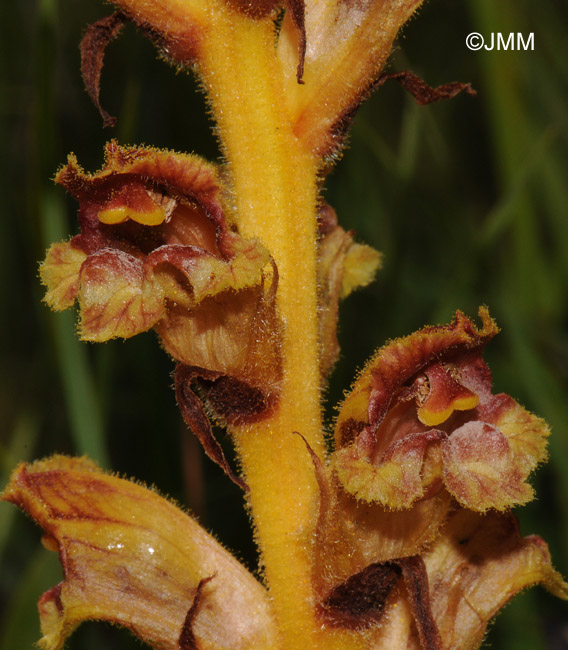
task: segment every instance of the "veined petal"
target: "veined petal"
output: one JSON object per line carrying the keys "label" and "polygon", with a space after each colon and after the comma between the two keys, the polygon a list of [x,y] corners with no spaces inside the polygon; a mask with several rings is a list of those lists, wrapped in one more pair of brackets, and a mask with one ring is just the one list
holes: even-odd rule
{"label": "veined petal", "polygon": [[[241,292],[237,300],[229,293],[204,300],[201,307],[188,315],[185,309],[171,308],[168,319],[158,324],[157,330],[166,348],[174,358],[189,366],[194,366],[250,380],[257,379],[252,383],[276,385],[280,378],[278,347],[274,345],[275,341],[262,341],[257,336],[265,327],[270,328],[272,319],[267,323],[262,318],[271,318],[271,306],[265,304],[259,290],[250,289]],[[266,357],[261,357],[264,349]],[[266,370],[267,376],[262,377]]]}
{"label": "veined petal", "polygon": [[[175,245],[165,245],[155,250],[146,257],[145,266],[152,268],[154,274],[159,277],[165,296],[173,303],[194,307],[206,298],[218,295],[228,290],[237,291],[261,285],[266,274],[265,269],[270,263],[270,256],[264,247],[253,241],[243,241],[235,236],[236,241],[232,244],[233,256],[227,260],[208,252],[193,246]],[[189,295],[184,282],[192,288]]]}
{"label": "veined petal", "polygon": [[46,258],[40,267],[40,276],[43,284],[48,288],[44,299],[51,309],[58,311],[70,308],[74,303],[77,296],[81,266],[88,256],[81,248],[73,245],[72,241],[53,244],[47,252]]}
{"label": "veined petal", "polygon": [[187,370],[182,383],[186,384],[178,395],[188,396],[190,406],[186,423],[195,430],[211,458],[220,463],[240,485],[245,485],[230,470],[212,436],[196,406],[197,398],[189,384],[197,383],[212,412],[225,424],[248,423],[263,418],[277,403],[281,382],[280,323],[276,310],[277,268],[268,251],[256,240],[243,238],[227,217],[227,192],[217,168],[195,156],[148,148],[121,147],[114,141],[107,144],[104,167],[94,175],[84,172],[73,155],[55,178],[78,200],[81,231],[69,244],[53,247],[42,267],[42,278],[48,289],[48,300],[58,309],[67,308],[76,297],[79,303],[80,331],[82,339],[101,342],[116,337],[127,338],[154,327],[166,351]]}
{"label": "veined petal", "polygon": [[123,251],[112,249],[102,249],[88,257],[81,267],[78,297],[80,308],[80,323],[79,330],[82,339],[90,341],[104,341],[117,337],[129,338],[154,326],[165,313],[165,307],[161,287],[144,273],[143,264],[139,259]]}
{"label": "veined petal", "polygon": [[434,498],[418,502],[411,510],[390,511],[379,505],[358,502],[338,488],[328,503],[322,504],[321,516],[317,526],[315,583],[323,597],[336,587],[373,564],[393,561],[399,558],[420,554],[436,539],[445,520],[452,502],[450,495],[445,491],[439,492]]}
{"label": "veined petal", "polygon": [[378,503],[395,510],[408,508],[425,495],[426,487],[423,481],[425,456],[430,446],[435,445],[445,438],[445,434],[437,429],[427,432],[410,434],[393,444],[379,464],[370,463],[357,444],[338,450],[334,455],[332,466],[345,490],[359,500]]}
{"label": "veined petal", "polygon": [[[265,357],[273,369],[279,367],[277,349],[278,327],[273,304],[278,275],[266,249],[256,241],[242,238],[227,221],[223,196],[224,190],[216,167],[194,156],[143,148],[123,148],[112,142],[107,145],[105,164],[96,174],[85,174],[73,156],[55,178],[79,200],[81,232],[70,245],[53,248],[41,269],[51,302],[59,309],[70,306],[74,297],[78,297],[80,309],[80,332],[85,340],[102,341],[115,337],[129,337],[156,326],[167,350],[179,362],[216,372],[227,372],[243,380],[253,373],[251,366],[241,366],[255,356],[258,363]],[[267,334],[262,354],[258,350],[262,341],[252,341],[261,319]]]}
{"label": "veined petal", "polygon": [[125,626],[145,642],[162,650],[189,650],[195,647],[214,650],[259,650],[275,647],[275,630],[265,590],[242,566],[192,519],[166,500],[142,486],[102,472],[90,461],[57,456],[30,465],[22,464],[16,469],[2,497],[23,509],[43,527],[47,548],[58,549],[65,576],[64,581],[44,594],[39,603],[43,637],[39,644],[46,650],[59,650],[67,637],[81,621],[96,619],[110,621]]}
{"label": "veined petal", "polygon": [[547,457],[546,442],[550,432],[545,421],[528,412],[507,395],[497,395],[485,408],[479,409],[480,420],[468,422],[453,432],[443,445],[444,467],[444,482],[447,488],[462,505],[472,510],[483,512],[490,508],[505,510],[513,504],[524,504],[533,499],[534,491],[526,481],[529,475]]}

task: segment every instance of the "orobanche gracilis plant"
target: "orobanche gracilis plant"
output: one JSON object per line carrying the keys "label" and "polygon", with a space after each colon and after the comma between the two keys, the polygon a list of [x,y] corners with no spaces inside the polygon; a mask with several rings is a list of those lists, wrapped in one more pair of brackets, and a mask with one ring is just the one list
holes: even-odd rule
{"label": "orobanche gracilis plant", "polygon": [[[55,179],[79,202],[80,235],[51,246],[40,270],[50,308],[63,311],[78,301],[80,338],[93,342],[129,336],[154,328],[164,349],[176,361],[175,390],[182,416],[209,455],[245,493],[261,558],[261,583],[188,515],[151,490],[104,472],[87,459],[57,456],[17,467],[2,497],[29,513],[44,529],[44,545],[59,552],[65,580],[42,595],[39,604],[44,650],[58,650],[81,621],[95,618],[121,624],[158,650],[469,649],[480,646],[489,620],[516,592],[537,582],[566,599],[568,586],[551,566],[547,545],[538,537],[521,538],[511,508],[534,498],[527,477],[546,456],[547,425],[506,394],[494,394],[482,351],[499,330],[485,307],[479,310],[479,325],[459,311],[451,324],[430,327],[386,344],[367,362],[339,407],[331,453],[324,443],[320,396],[338,353],[336,326],[339,300],[371,281],[380,263],[379,254],[344,230],[319,191],[340,150],[352,115],[371,90],[394,76],[424,104],[471,88],[453,83],[433,90],[410,73],[381,73],[398,30],[417,8],[421,0],[268,0],[117,0],[118,12],[88,27],[81,46],[85,84],[107,123],[114,121],[99,104],[98,91],[105,47],[127,21],[135,23],[176,66],[192,66],[206,91],[225,160],[220,166],[193,155],[108,143],[103,169],[87,174],[72,155]],[[235,447],[239,467],[228,462],[211,428],[210,417],[225,427]]]}

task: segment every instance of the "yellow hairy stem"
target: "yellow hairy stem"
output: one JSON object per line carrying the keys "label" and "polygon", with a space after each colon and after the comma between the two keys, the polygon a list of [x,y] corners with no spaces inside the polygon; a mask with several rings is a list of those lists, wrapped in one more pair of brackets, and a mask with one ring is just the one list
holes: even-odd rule
{"label": "yellow hairy stem", "polygon": [[232,431],[245,478],[250,488],[249,499],[265,575],[282,635],[282,647],[287,650],[311,648],[358,647],[342,633],[323,632],[316,616],[312,586],[311,554],[319,496],[312,460],[303,441],[293,432],[300,432],[315,452],[323,458],[324,444],[320,410],[320,381],[317,324],[316,245],[316,160],[293,135],[285,109],[285,102],[274,50],[274,27],[271,19],[254,21],[216,6],[212,25],[203,46],[200,70],[211,104],[228,165],[241,234],[258,238],[270,252],[277,264],[279,276],[277,302],[284,329],[282,346],[283,384],[278,408],[271,418],[260,424]]}

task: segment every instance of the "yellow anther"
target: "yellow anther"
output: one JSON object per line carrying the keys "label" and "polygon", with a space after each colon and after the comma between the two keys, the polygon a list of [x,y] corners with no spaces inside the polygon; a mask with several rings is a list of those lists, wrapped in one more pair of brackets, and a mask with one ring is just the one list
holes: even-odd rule
{"label": "yellow anther", "polygon": [[98,212],[98,219],[103,223],[111,225],[118,224],[130,219],[142,225],[153,226],[159,225],[166,220],[166,211],[160,206],[156,206],[153,210],[146,212],[137,211],[125,206],[113,208]]}
{"label": "yellow anther", "polygon": [[128,211],[126,207],[122,206],[121,207],[104,210],[98,213],[98,218],[100,222],[111,225],[121,223],[128,219]]}

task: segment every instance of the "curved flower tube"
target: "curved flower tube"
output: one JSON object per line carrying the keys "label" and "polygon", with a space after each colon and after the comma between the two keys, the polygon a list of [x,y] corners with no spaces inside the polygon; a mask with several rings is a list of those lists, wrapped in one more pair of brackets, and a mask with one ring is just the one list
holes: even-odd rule
{"label": "curved flower tube", "polygon": [[[358,107],[369,94],[389,56],[393,42],[400,29],[421,4],[423,0],[379,0],[371,2],[355,2],[304,0],[305,26],[299,40],[297,25],[290,13],[285,16],[278,42],[278,56],[284,82],[286,100],[296,136],[317,156],[328,157],[337,152],[343,144],[344,135]],[[296,66],[298,42],[302,37],[306,43],[303,85],[297,83]]]}
{"label": "curved flower tube", "polygon": [[[132,22],[156,44],[163,56],[177,66],[194,66],[203,77],[209,77],[207,69],[212,58],[216,68],[231,67],[234,62],[225,60],[217,39],[217,32],[229,23],[238,21],[247,42],[261,22],[277,44],[275,51],[263,53],[272,59],[274,81],[293,134],[306,152],[327,162],[341,149],[346,131],[359,106],[384,79],[380,77],[400,29],[422,4],[422,0],[387,0],[350,4],[336,0],[325,2],[310,0],[218,0],[204,3],[199,0],[143,2],[136,0],[115,0],[119,11],[89,26],[81,43],[83,76],[87,90],[102,115],[106,127],[117,121],[101,107],[99,96],[100,77],[105,48],[127,22]],[[430,101],[453,96],[465,88],[467,84],[452,83],[442,87],[451,91],[438,93],[407,71],[393,76],[411,77],[411,93],[416,94],[416,81],[427,93]],[[283,20],[278,20],[278,13],[284,9]]]}
{"label": "curved flower tube", "polygon": [[480,308],[483,327],[479,329],[459,311],[452,325],[426,328],[408,337],[394,341],[380,350],[368,364],[341,407],[335,432],[337,449],[333,459],[333,466],[344,489],[360,500],[379,503],[391,509],[409,508],[417,501],[434,495],[444,486],[463,507],[482,512],[490,508],[501,510],[529,501],[534,493],[526,480],[531,471],[546,458],[546,441],[549,431],[544,421],[528,412],[507,395],[491,393],[491,374],[481,355],[484,346],[498,331],[486,308]]}

